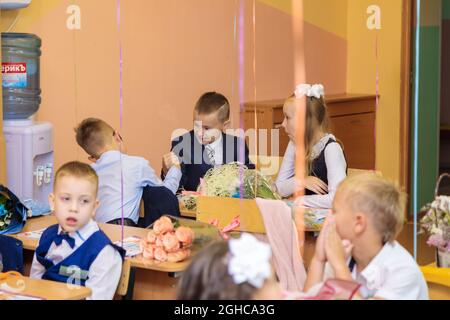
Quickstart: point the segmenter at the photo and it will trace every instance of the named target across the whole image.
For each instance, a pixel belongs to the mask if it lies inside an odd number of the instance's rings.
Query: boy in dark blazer
[[[181,163],[182,177],[180,183],[180,190],[192,191],[196,191],[199,185],[200,181],[208,170],[214,167],[233,162],[238,162],[243,163],[251,169],[256,167],[249,161],[249,153],[245,140],[235,136],[224,133],[230,127],[230,105],[227,99],[221,94],[214,92],[208,92],[201,96],[196,105],[194,111],[194,130],[187,133],[173,140],[171,145],[172,157],[165,157],[163,160],[163,175],[178,159]]]

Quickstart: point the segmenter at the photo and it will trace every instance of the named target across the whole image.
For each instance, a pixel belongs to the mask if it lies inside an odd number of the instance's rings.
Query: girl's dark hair
[[[212,244],[197,254],[189,266],[183,273],[178,285],[177,296],[177,300],[251,300],[254,294],[257,289],[247,283],[236,285],[228,272],[229,247],[227,242],[221,241]]]

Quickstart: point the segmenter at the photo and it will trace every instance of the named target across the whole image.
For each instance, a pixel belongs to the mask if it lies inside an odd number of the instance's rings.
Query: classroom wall
[[[400,147],[401,71],[402,2],[402,0],[381,0],[377,1],[361,0],[303,0],[304,6],[304,32],[306,81],[312,83],[319,82],[324,84],[328,94],[345,92],[354,93],[376,94],[376,65],[379,64],[380,85],[379,92],[381,97],[377,117],[377,132],[375,137],[377,149],[376,168],[389,178],[400,181]],[[369,31],[366,25],[368,16],[367,9],[371,5],[379,5],[382,12],[382,29],[378,31]],[[375,53],[375,40],[378,33],[379,56],[377,61]],[[278,8],[287,12],[286,1],[280,1]],[[275,0],[265,0],[265,3],[276,2]]]
[[[376,68],[377,62],[379,67],[380,83],[379,91],[380,100],[377,112],[376,131],[376,167],[384,176],[399,181],[400,177],[400,124],[401,92],[400,88],[401,80],[401,41],[402,19],[402,0],[348,0],[348,21],[347,38],[348,44],[347,91],[361,93],[376,93]],[[380,31],[370,31],[366,25],[368,16],[366,12],[369,5],[380,5],[381,11],[382,26]],[[375,39],[378,34],[379,56],[377,61],[375,53]]]
[[[191,129],[192,125],[192,110],[197,98],[205,91],[214,90],[222,92],[230,98],[232,105],[232,126],[239,127],[239,102],[238,89],[239,71],[237,39],[234,29],[235,18],[239,11],[238,2],[227,0],[192,0],[188,1],[170,0],[122,0],[122,30],[120,36],[123,48],[124,75],[123,82],[124,105],[122,133],[128,153],[147,157],[155,169],[159,171],[162,154],[169,151],[171,132],[177,128]],[[41,76],[42,95],[43,101],[37,119],[52,122],[55,127],[55,158],[56,166],[73,159],[86,160],[84,152],[75,145],[73,129],[78,122],[89,116],[101,117],[117,128],[119,124],[119,51],[115,0],[33,0],[30,7],[20,11],[2,12],[1,30],[5,31],[20,14],[11,31],[35,33],[43,39],[43,50]],[[252,18],[253,0],[245,0],[245,84],[244,101],[254,100],[254,84],[256,84],[256,100],[262,100],[289,96],[294,87],[292,24],[290,15],[260,1],[256,1],[256,38],[254,39]],[[67,8],[74,3],[81,7],[81,30],[71,31],[66,28]],[[256,82],[253,66],[253,43],[256,43]]]
[[[304,6],[304,32],[305,54],[305,65],[306,81],[309,83],[321,83],[325,86],[326,94],[348,93],[346,80],[347,78],[347,58],[348,52],[347,29],[347,20],[348,0],[303,0]]]
[[[305,78],[307,83],[322,83],[325,88],[326,94],[346,93],[347,63],[347,18],[348,0],[259,0],[264,4],[292,16],[298,3],[303,3],[303,21],[304,51]]]
[[[383,29],[379,31],[380,57],[380,103],[377,124],[377,169],[388,177],[400,179],[400,140],[398,127],[400,122],[400,72],[401,0],[265,0],[256,1],[256,39],[254,39],[252,18],[253,0],[245,0],[245,84],[244,101],[252,101],[255,97],[254,83],[256,83],[256,100],[277,99],[290,95],[295,85],[294,61],[303,66],[307,83],[324,83],[327,94],[348,92],[375,93],[375,56],[374,49],[375,33],[366,29],[366,8],[373,3],[381,5]],[[191,128],[192,108],[199,95],[206,90],[222,91],[232,102],[232,124],[235,129],[240,126],[238,88],[239,68],[236,36],[234,32],[234,21],[239,9],[239,1],[221,0],[191,0],[187,1],[167,0],[122,0],[122,42],[124,53],[124,99],[123,134],[128,152],[148,158],[155,169],[159,170],[162,154],[168,151],[170,136],[174,128]],[[72,159],[85,159],[84,152],[77,147],[73,139],[73,127],[86,116],[101,117],[119,128],[119,75],[118,38],[115,0],[33,0],[29,8],[22,10],[13,31],[35,33],[43,38],[42,78],[43,100],[38,119],[52,122],[55,126],[56,166]],[[304,4],[303,38],[294,42],[292,30],[293,1]],[[74,3],[80,5],[82,14],[82,28],[76,32],[66,29],[67,7]],[[17,17],[17,12],[2,12],[1,30],[5,31]],[[256,70],[253,69],[253,43],[256,43]],[[299,42],[302,52],[293,50]]]

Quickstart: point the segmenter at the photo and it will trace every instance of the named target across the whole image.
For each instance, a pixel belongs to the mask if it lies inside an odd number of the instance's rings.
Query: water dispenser
[[[52,192],[54,164],[53,141],[53,124],[42,122],[35,122],[33,117],[41,105],[40,72],[41,39],[35,35],[20,33],[2,33],[2,71],[4,134],[6,145],[6,152],[8,188],[18,196],[33,213],[43,213],[49,210],[48,205],[48,195]]]
[[[53,152],[53,126],[49,123],[45,123],[33,122],[26,124],[16,121],[4,121],[4,135],[6,143],[7,172],[8,184],[9,188],[13,192],[23,201],[31,199],[41,203],[48,203],[48,195],[52,192],[54,155]]]

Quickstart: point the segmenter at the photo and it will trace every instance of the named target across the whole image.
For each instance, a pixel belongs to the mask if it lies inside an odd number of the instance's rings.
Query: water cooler
[[[53,127],[50,123],[34,121],[34,115],[38,110],[41,102],[40,73],[41,39],[35,35],[16,33],[2,33],[2,71],[4,134],[6,145],[7,177],[8,188],[19,197],[30,210],[34,213],[38,211],[48,211],[48,195],[52,192],[54,155],[53,148]]]
[[[53,126],[49,123],[43,123],[28,121],[23,122],[19,120],[13,121],[4,121],[4,135],[6,143],[7,176],[9,189],[13,192],[23,201],[32,200],[45,205],[48,201],[48,195],[52,192],[53,172]]]

